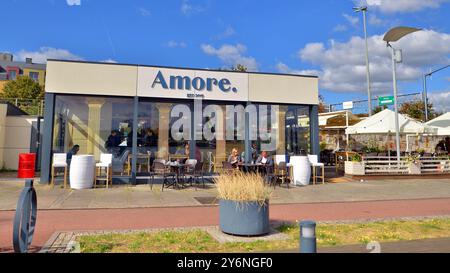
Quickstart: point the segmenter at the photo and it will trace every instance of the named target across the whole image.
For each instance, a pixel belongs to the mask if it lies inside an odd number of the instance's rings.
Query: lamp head
[[[367,6],[363,6],[359,7],[353,7],[354,12],[358,12],[367,11]]]
[[[397,27],[390,29],[385,35],[383,39],[383,40],[389,44],[389,42],[395,42],[399,40],[405,36],[411,33],[418,31],[422,30],[421,29],[409,27]]]

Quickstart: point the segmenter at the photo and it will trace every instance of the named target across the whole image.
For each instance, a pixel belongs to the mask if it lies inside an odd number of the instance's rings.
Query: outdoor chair
[[[193,169],[188,173],[187,174],[189,177],[189,179],[192,187],[192,182],[195,182],[195,184],[199,183],[199,180],[200,178],[203,185],[203,188],[205,188],[204,175],[203,167],[204,163],[202,162],[196,162],[196,163]],[[196,185],[196,189],[197,191],[197,187]]]
[[[94,187],[96,187],[97,181],[98,180],[104,180],[106,185],[107,189],[110,182],[112,186],[112,161],[113,155],[111,154],[107,154],[101,153],[100,158],[100,162],[96,164],[96,177],[94,181]],[[103,179],[102,175],[102,171],[105,171],[105,176]]]
[[[67,154],[65,153],[54,153],[53,156],[52,169],[52,173],[51,182],[52,188],[54,185],[54,179],[58,174],[58,169],[64,169],[64,188],[66,188],[67,184],[67,171],[68,167],[67,160]]]
[[[222,168],[221,173],[229,175],[229,174],[233,174],[236,170],[237,169],[233,168],[232,164],[227,161],[222,161]]]
[[[163,178],[162,187],[162,192],[169,178],[175,181],[176,177],[175,179],[176,174],[168,169],[165,164],[155,160],[153,163],[153,170],[150,174],[151,179],[150,178],[149,182],[151,181],[151,189],[152,189],[155,178],[155,176],[160,176]]]
[[[311,166],[313,170],[313,184],[316,184],[318,178],[320,178],[321,179],[323,184],[325,183],[324,164],[325,163],[322,163],[318,162],[318,156],[316,155],[308,155],[308,158],[311,164]],[[318,175],[317,173],[317,169],[318,167],[321,168],[321,175]]]
[[[120,157],[113,157],[112,160],[112,172],[115,173],[121,173],[122,176],[124,171],[124,166],[128,159],[128,155],[130,154],[130,151],[126,149]]]
[[[278,182],[279,180],[280,182],[280,187],[282,184],[286,184],[287,186],[287,188],[289,188],[290,180],[288,173],[288,168],[286,162],[282,161],[277,164],[276,164],[274,169],[273,172],[275,177],[274,180],[274,188]]]

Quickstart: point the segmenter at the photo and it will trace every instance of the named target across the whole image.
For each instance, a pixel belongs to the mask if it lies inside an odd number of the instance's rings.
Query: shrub
[[[271,197],[272,191],[270,187],[265,184],[263,177],[258,174],[250,174],[238,172],[230,175],[223,174],[213,179],[217,187],[218,193],[218,198],[225,200],[236,201],[240,202],[255,201],[262,205]]]

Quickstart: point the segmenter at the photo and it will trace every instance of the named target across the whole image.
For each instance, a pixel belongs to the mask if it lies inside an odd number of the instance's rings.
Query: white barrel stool
[[[292,183],[295,185],[309,185],[311,176],[311,165],[309,160],[307,156],[291,156],[290,159],[290,163],[293,167],[293,179]]]
[[[85,189],[93,187],[95,170],[95,159],[93,155],[73,155],[70,166],[70,187],[73,189]]]

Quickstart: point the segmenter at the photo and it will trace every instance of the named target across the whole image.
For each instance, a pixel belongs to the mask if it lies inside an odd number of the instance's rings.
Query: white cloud
[[[214,39],[218,40],[227,38],[235,34],[236,33],[234,29],[230,26],[228,26],[223,32],[215,36]]]
[[[380,18],[374,14],[369,14],[369,19],[368,21],[370,25],[379,26],[384,26],[388,25],[388,21],[384,20]]]
[[[181,8],[180,8],[182,13],[187,16],[203,12],[205,9],[204,7],[199,5],[195,5],[191,4],[189,0],[183,0],[182,3]]]
[[[75,6],[80,6],[81,4],[81,0],[66,0],[67,5],[72,6],[77,5]]]
[[[334,33],[335,32],[342,32],[347,30],[347,27],[345,25],[339,24],[337,25],[333,28]]]
[[[184,42],[179,42],[171,40],[164,44],[166,46],[170,48],[174,48],[178,47],[183,48],[187,47],[187,44]]]
[[[100,61],[100,62],[107,63],[119,63],[115,60],[111,59],[108,59],[104,60]]]
[[[224,44],[220,48],[216,48],[209,44],[202,44],[201,48],[204,53],[211,56],[215,56],[219,58],[225,65],[235,65],[239,64],[243,65],[248,68],[249,71],[258,71],[258,65],[255,58],[243,56],[247,49],[245,45],[239,44],[234,45]]]
[[[344,13],[343,16],[353,27],[358,27],[359,23],[359,18],[357,17],[351,16],[347,14]]]
[[[54,48],[50,47],[42,47],[37,51],[31,51],[21,50],[15,54],[15,58],[19,60],[25,60],[25,58],[32,58],[34,63],[46,63],[47,59],[51,59],[74,60],[83,60],[83,58],[74,54],[69,51],[65,49]]]
[[[298,70],[292,69],[287,65],[281,62],[278,62],[276,66],[277,71],[281,73],[288,74],[307,75],[316,76],[320,76],[321,72],[317,70]]]
[[[320,79],[321,87],[332,91],[345,92],[355,92],[364,91],[366,87],[366,74],[364,40],[363,38],[353,36],[349,41],[342,43],[331,40],[327,47],[322,43],[311,43],[307,45],[299,51],[299,58],[304,62],[308,62],[321,68]],[[450,34],[436,32],[431,30],[424,30],[410,35],[395,43],[394,47],[398,48],[403,50],[404,63],[398,65],[397,76],[400,81],[411,81],[419,79],[426,68],[449,62],[450,46]],[[389,92],[392,87],[392,72],[390,51],[386,46],[382,39],[383,35],[376,35],[368,38],[371,79],[371,84],[373,92]]]
[[[434,109],[435,109],[440,112],[450,112],[450,91],[443,91],[445,92],[440,92],[428,93],[427,96],[429,100],[433,105]]]
[[[449,2],[448,0],[368,0],[364,1],[354,1],[356,5],[361,3],[365,4],[370,8],[374,8],[384,13],[405,13],[421,11],[421,10],[433,8],[437,8],[444,3]]]
[[[138,9],[140,14],[142,14],[140,15],[146,17],[151,15],[151,12],[149,10],[142,7]]]

